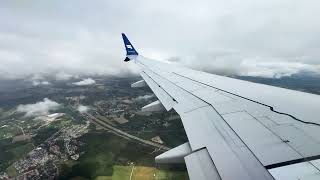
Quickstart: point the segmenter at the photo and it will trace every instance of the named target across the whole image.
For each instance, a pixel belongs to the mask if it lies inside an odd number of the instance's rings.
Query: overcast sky
[[[89,75],[96,74],[119,75],[127,75],[134,71],[133,67],[123,62],[125,54],[120,33],[125,32],[138,51],[145,56],[160,59],[169,59],[191,67],[208,71],[228,74],[273,77],[278,77],[304,71],[320,72],[320,0],[303,0],[232,0],[180,1],[164,0],[160,1],[140,0],[136,1],[124,0],[113,1],[109,0],[56,0],[52,1],[34,0],[1,0],[0,5],[0,78],[17,78],[32,74],[38,74],[49,73],[69,75]]]

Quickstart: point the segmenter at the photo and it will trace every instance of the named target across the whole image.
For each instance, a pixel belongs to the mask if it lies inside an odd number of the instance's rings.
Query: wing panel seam
[[[269,107],[271,111],[276,113],[279,114],[285,115],[290,117],[294,120],[298,121],[302,123],[316,125],[316,126],[320,126],[320,124],[318,123],[306,121],[301,120],[292,115],[285,113],[274,110],[275,109],[271,106],[254,100],[238,95],[224,90],[207,84],[190,78],[186,76],[179,74],[175,72],[171,72],[177,75],[188,79],[195,82],[200,83],[209,87],[214,88],[221,91],[228,93],[241,98],[251,101],[264,106]]]

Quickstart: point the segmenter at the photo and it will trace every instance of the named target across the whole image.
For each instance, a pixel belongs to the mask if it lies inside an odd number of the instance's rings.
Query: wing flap
[[[302,156],[297,152],[282,139],[267,128],[247,113],[245,112],[237,112],[228,114],[222,116],[231,127],[241,138],[248,146],[251,150],[264,165],[268,165],[286,161],[302,158]]]
[[[273,179],[262,165],[241,140],[216,112],[214,110],[210,105],[206,107],[200,108],[190,112],[180,114],[181,118],[189,140],[192,150],[195,151],[199,149],[206,148],[222,179],[235,179],[236,176],[239,179]]]
[[[184,158],[185,160],[189,175],[190,180],[191,179],[200,180],[221,180],[221,178],[213,162],[212,161],[208,152],[206,149],[202,149],[189,155]]]
[[[319,167],[320,160],[315,160],[313,161],[307,162],[303,162],[290,165],[281,167],[275,168],[269,170],[276,180],[316,180],[320,179],[320,175],[319,171],[320,165]]]

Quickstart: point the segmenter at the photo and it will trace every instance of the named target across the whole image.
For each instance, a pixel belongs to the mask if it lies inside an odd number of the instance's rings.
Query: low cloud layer
[[[89,78],[85,79],[81,81],[73,83],[72,84],[79,86],[84,86],[91,85],[96,83],[95,80],[91,79],[92,78]]]
[[[179,58],[175,58],[173,62],[183,64],[188,67],[213,73],[216,73],[226,75],[251,76],[259,77],[274,78],[279,78],[295,74],[304,73],[311,73],[316,75],[320,75],[320,64],[308,63],[307,58],[301,57],[293,59],[287,58],[267,57],[256,57],[242,56],[238,54],[231,54],[222,56],[218,56],[214,54],[205,55],[207,56],[186,57],[187,61],[181,60]],[[200,58],[203,63],[198,63]]]
[[[141,101],[150,99],[156,96],[153,95],[155,94],[147,94],[149,95],[140,96],[136,97],[135,100],[136,101]]]
[[[72,79],[72,78],[75,76],[64,72],[60,72],[56,74],[55,75],[55,79],[59,81],[64,81]]]
[[[49,114],[49,111],[53,111],[58,109],[61,105],[58,103],[47,98],[44,98],[43,101],[35,102],[37,103],[33,104],[19,105],[17,108],[17,112],[25,113],[25,116],[29,117],[36,116],[45,115]]]
[[[33,82],[32,80],[32,84],[35,86],[44,85],[50,85],[50,82],[46,81],[39,81],[35,80]]]
[[[224,74],[272,77],[286,76],[294,73],[306,71],[319,72],[320,58],[320,28],[319,13],[320,1],[278,0],[245,0],[239,1],[229,0],[225,2],[214,0],[206,0],[199,2],[187,0],[183,3],[167,0],[163,0],[160,4],[153,1],[141,0],[133,2],[128,0],[114,1],[106,1],[100,0],[92,2],[83,0],[53,1],[22,1],[2,0],[0,4],[0,78],[23,78],[33,74],[49,74],[55,76],[57,80],[66,80],[79,75],[99,75],[130,76],[137,73],[138,69],[129,63],[124,63],[125,52],[120,34],[125,31],[141,55],[158,59],[169,59],[197,69],[204,69],[211,72]]]
[[[44,77],[39,75],[40,74],[36,74],[32,75],[32,76],[29,81],[31,81],[32,85],[35,86],[46,85],[50,85],[51,83],[49,81],[45,80],[45,78]]]
[[[80,113],[84,113],[88,111],[90,108],[88,106],[80,105],[77,107],[77,109]]]

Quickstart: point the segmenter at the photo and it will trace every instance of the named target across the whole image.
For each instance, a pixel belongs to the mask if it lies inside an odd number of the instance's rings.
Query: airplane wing
[[[156,157],[156,163],[174,163],[185,162],[190,179],[195,180],[203,179],[226,180],[267,180],[320,179],[320,96],[312,94],[249,82],[188,69],[177,65],[146,58],[138,54],[126,36],[122,34],[127,52],[126,60],[140,66],[143,80],[134,83],[131,87],[140,87],[148,85],[159,100],[142,108],[148,111],[158,110],[162,108],[168,111],[174,109],[180,116],[189,141]]]

